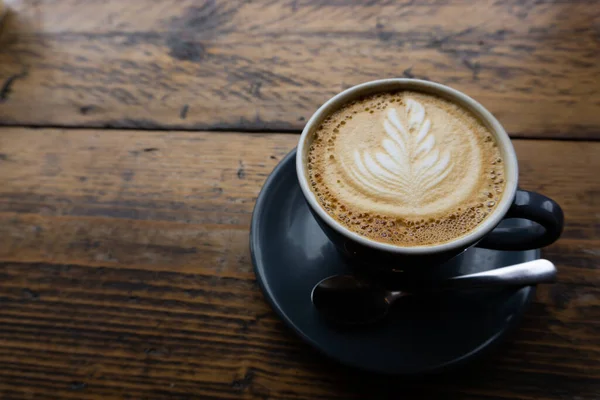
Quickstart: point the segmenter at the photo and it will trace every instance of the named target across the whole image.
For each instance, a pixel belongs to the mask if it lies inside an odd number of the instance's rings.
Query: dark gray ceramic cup
[[[361,84],[348,89],[333,97],[319,108],[307,123],[299,139],[296,160],[297,175],[301,189],[312,213],[322,229],[345,258],[362,271],[396,272],[424,274],[446,263],[472,246],[501,250],[528,250],[546,246],[559,239],[563,226],[563,212],[556,202],[538,193],[518,189],[518,167],[516,154],[509,137],[501,125],[492,114],[476,101],[455,89],[433,82],[411,79],[386,79]],[[371,240],[348,229],[338,222],[323,209],[311,189],[307,176],[307,152],[313,138],[314,132],[329,115],[350,101],[372,94],[400,90],[412,90],[436,95],[468,109],[476,115],[494,135],[501,151],[506,168],[506,188],[494,212],[473,231],[450,242],[429,246],[403,247]],[[508,228],[497,227],[503,219],[522,218],[533,222],[524,226]]]

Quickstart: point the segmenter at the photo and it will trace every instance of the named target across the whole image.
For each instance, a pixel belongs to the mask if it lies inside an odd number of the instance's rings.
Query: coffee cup
[[[558,240],[563,228],[563,212],[558,204],[546,196],[518,188],[518,162],[510,138],[495,117],[479,103],[461,92],[441,84],[416,79],[385,79],[360,84],[337,94],[318,109],[306,124],[298,143],[296,161],[298,181],[311,212],[324,232],[348,262],[364,271],[405,272],[423,272],[442,265],[473,246],[499,250],[524,250],[541,248]],[[522,227],[497,228],[504,219],[525,219],[533,222]],[[324,174],[328,182],[317,182]],[[490,200],[482,203],[486,192]]]

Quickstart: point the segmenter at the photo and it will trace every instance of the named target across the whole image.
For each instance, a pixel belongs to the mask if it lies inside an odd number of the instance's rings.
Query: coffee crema
[[[403,247],[426,246],[447,243],[471,232],[493,212],[500,200],[505,187],[505,172],[504,163],[494,135],[467,109],[435,95],[409,91],[400,91],[373,95],[347,104],[326,118],[313,134],[307,156],[307,172],[311,188],[323,208],[334,218],[347,228],[370,239]]]

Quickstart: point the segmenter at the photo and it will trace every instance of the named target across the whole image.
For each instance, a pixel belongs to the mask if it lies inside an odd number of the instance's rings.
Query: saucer
[[[473,359],[498,343],[519,321],[535,294],[535,286],[445,293],[432,296],[418,295],[401,299],[394,306],[385,320],[372,325],[350,328],[337,327],[330,324],[319,315],[312,305],[310,297],[313,286],[325,277],[350,271],[312,216],[297,181],[294,150],[283,159],[267,180],[257,200],[252,219],[250,245],[256,276],[265,297],[282,320],[304,340],[326,355],[344,364],[373,372],[409,375],[437,372]],[[471,248],[450,264],[440,267],[459,275],[538,259],[540,250],[520,251],[499,251]],[[503,227],[519,226],[529,222],[521,220],[508,220],[502,223]]]

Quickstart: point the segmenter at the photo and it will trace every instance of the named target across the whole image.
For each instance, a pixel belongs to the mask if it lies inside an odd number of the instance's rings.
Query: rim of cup
[[[424,80],[400,78],[392,78],[372,81],[360,84],[347,89],[339,93],[327,101],[314,113],[305,126],[299,139],[296,157],[296,169],[299,183],[302,191],[310,206],[323,220],[330,227],[342,235],[370,248],[381,250],[393,253],[417,255],[444,252],[463,247],[468,247],[480,240],[500,222],[509,209],[516,194],[518,183],[518,168],[516,155],[514,148],[508,135],[496,118],[478,102],[460,91],[444,85]],[[472,231],[449,242],[435,245],[405,247],[392,244],[379,242],[365,237],[347,228],[337,221],[322,207],[308,183],[306,167],[307,150],[314,131],[325,118],[352,100],[377,93],[401,90],[412,90],[439,96],[460,105],[473,113],[493,134],[498,144],[505,164],[506,182],[506,187],[502,197],[494,212]]]

